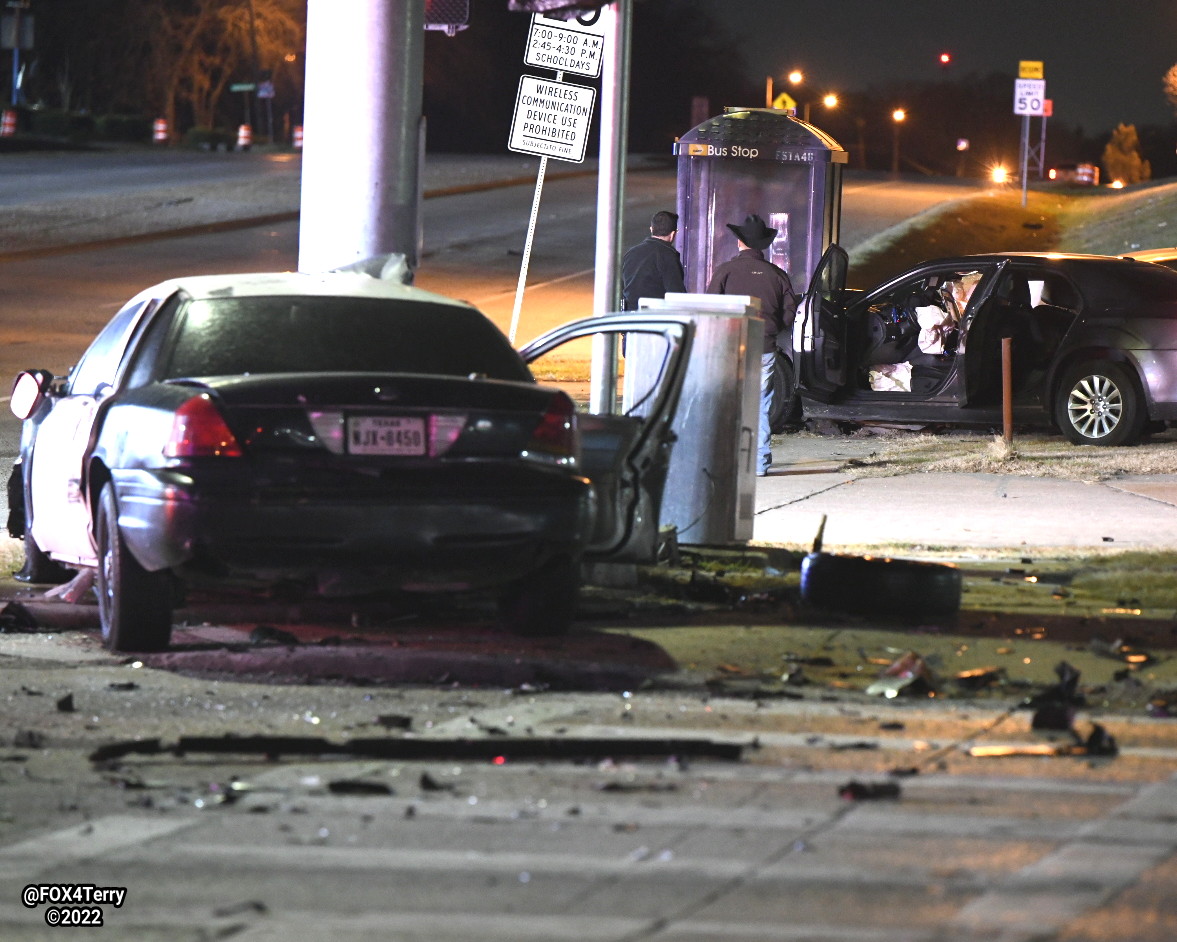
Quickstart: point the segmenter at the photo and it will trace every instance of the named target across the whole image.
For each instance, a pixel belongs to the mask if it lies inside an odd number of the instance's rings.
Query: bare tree
[[[255,82],[264,63],[276,63],[305,45],[305,3],[296,0],[135,0],[133,15],[138,20],[142,35],[151,36],[148,81],[158,111],[174,129],[181,110],[190,114],[196,125],[213,128],[231,82]]]
[[[1121,181],[1127,185],[1151,179],[1151,166],[1147,160],[1142,160],[1139,151],[1139,137],[1134,125],[1121,124],[1117,126],[1104,150],[1102,163],[1109,179]]]
[[[1163,78],[1163,88],[1165,96],[1176,112],[1177,110],[1177,65],[1173,65],[1165,74]]]

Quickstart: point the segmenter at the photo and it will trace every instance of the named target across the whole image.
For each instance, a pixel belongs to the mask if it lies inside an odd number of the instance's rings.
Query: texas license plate
[[[354,416],[348,418],[348,451],[353,454],[368,455],[418,456],[426,454],[425,419],[420,417],[370,416]]]

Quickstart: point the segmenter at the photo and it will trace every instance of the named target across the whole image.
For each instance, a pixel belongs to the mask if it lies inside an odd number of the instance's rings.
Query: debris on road
[[[1076,710],[1086,704],[1086,699],[1078,690],[1078,683],[1080,672],[1064,660],[1056,666],[1055,672],[1059,679],[1058,683],[1026,701],[1026,706],[1035,709],[1031,725],[1034,730],[1070,731],[1075,717]]]
[[[901,795],[900,786],[895,782],[864,783],[853,780],[840,786],[838,790],[839,798],[850,801],[857,801],[891,799],[898,799]]]
[[[888,699],[892,699],[902,694],[917,696],[927,696],[935,692],[935,679],[924,658],[912,651],[907,651],[899,658],[886,667],[879,679],[866,688],[866,694],[876,696],[881,695]]]
[[[70,581],[53,587],[44,593],[44,599],[58,599],[73,604],[79,603],[93,588],[97,571],[90,567],[82,567]]]
[[[443,759],[494,760],[504,756],[520,759],[582,759],[608,757],[647,758],[677,756],[739,761],[747,744],[709,739],[687,739],[627,737],[605,738],[552,737],[467,739],[369,738],[337,742],[318,737],[278,736],[230,736],[182,736],[168,746],[159,739],[128,740],[99,747],[89,755],[92,763],[111,763],[133,755],[156,755],[167,752],[177,756],[192,754],[258,754],[274,759],[288,755],[314,756],[328,758],[361,756],[375,758],[413,760]]]
[[[27,607],[16,601],[9,601],[0,611],[0,633],[17,633],[34,632],[38,630],[39,626],[37,621]]]
[[[992,758],[1022,756],[1063,757],[1113,757],[1118,755],[1118,746],[1114,737],[1100,724],[1092,724],[1092,730],[1085,740],[1072,730],[1076,741],[1059,743],[1047,742],[1039,742],[974,745],[967,750],[968,755],[979,758]]]

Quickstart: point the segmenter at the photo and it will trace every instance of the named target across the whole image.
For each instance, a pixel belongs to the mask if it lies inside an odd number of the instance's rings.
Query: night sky
[[[1167,126],[1174,121],[1174,111],[1162,92],[1162,77],[1177,61],[1177,0],[724,0],[707,5],[742,43],[750,70],[774,75],[779,90],[785,73],[799,67],[817,84],[835,91],[883,87],[891,81],[933,81],[942,74],[958,78],[1007,71],[1011,76],[1010,101],[1013,110],[1013,79],[1021,59],[1044,61],[1047,98],[1054,102],[1054,117],[1091,135],[1110,130],[1118,123]],[[954,57],[948,72],[941,72],[937,57],[946,50]]]

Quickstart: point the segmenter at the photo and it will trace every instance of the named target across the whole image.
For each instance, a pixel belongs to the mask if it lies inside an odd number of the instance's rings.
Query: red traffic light
[[[951,54],[947,52],[942,52],[939,56],[939,62],[942,67],[947,67],[951,62]]]

